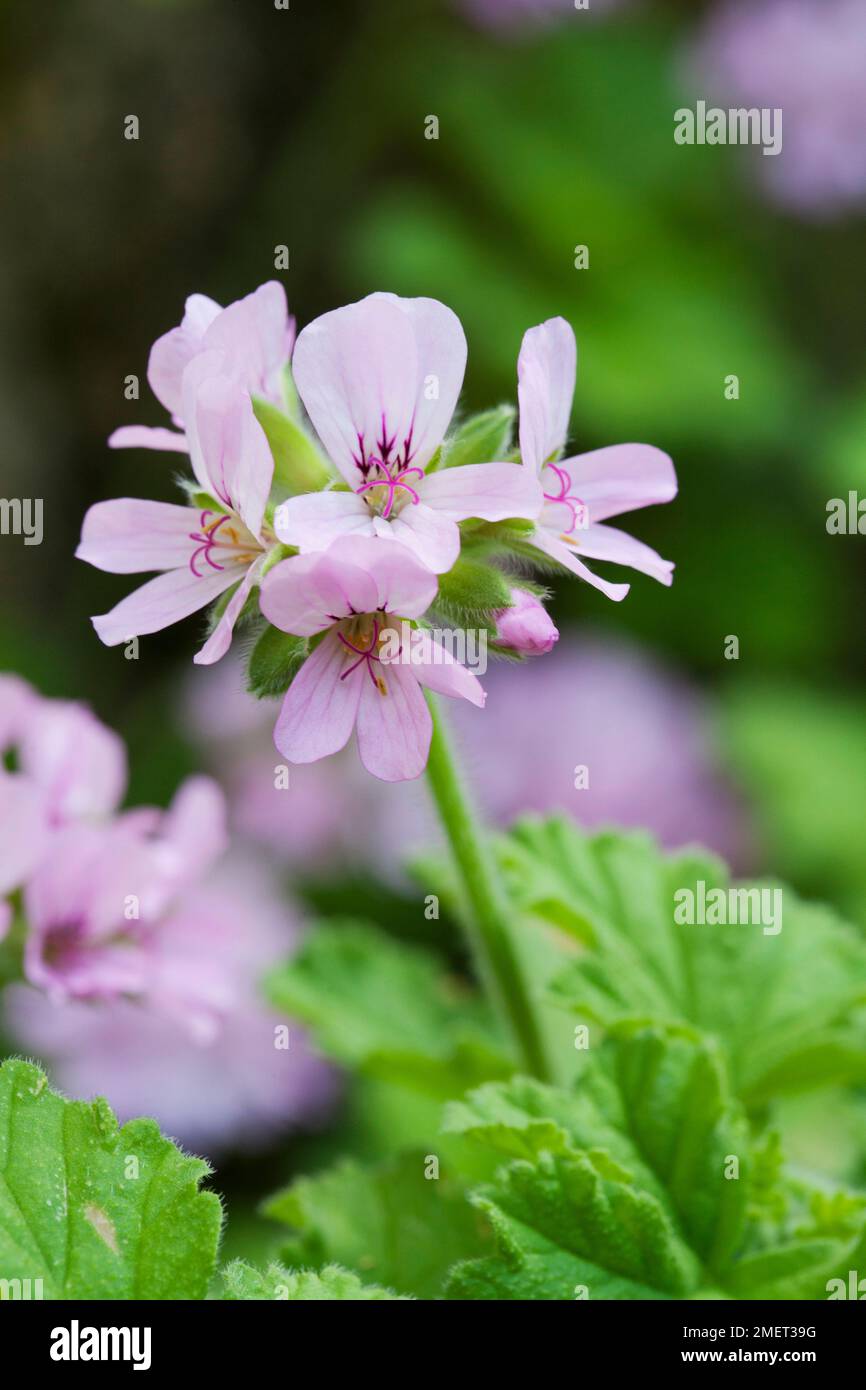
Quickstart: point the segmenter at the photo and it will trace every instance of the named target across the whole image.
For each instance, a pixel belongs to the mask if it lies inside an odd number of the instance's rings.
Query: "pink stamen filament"
[[[578,527],[578,514],[577,510],[579,506],[582,517],[586,512],[586,504],[578,497],[570,493],[571,479],[568,471],[553,464],[547,465],[557,476],[560,486],[560,492],[559,496],[543,493],[545,500],[563,504],[569,509],[571,516],[571,524],[564,533],[568,535]]]
[[[376,653],[380,628],[378,621],[374,619],[373,625],[374,629],[369,647],[362,648],[349,641],[342,633],[337,633],[339,641],[350,651],[358,655],[358,659],[340,675],[340,680],[344,680],[358,668],[362,663],[366,663],[368,674],[379,692],[384,693],[372,669],[372,662],[377,660],[381,665],[381,659]]]
[[[205,509],[200,516],[200,531],[189,534],[189,538],[198,544],[189,561],[189,566],[195,577],[203,577],[197,566],[200,556],[204,556],[204,562],[216,571],[222,571],[227,567],[212,558],[211,552],[219,546],[223,551],[235,551],[239,560],[251,547],[235,539],[234,542],[216,538],[221,528],[233,519],[229,514],[218,515],[215,521],[208,520],[217,514]]]
[[[372,460],[376,467],[386,475],[384,479],[364,483],[357,491],[359,495],[369,491],[374,488],[383,487],[388,489],[388,494],[385,506],[381,513],[383,519],[389,519],[395,500],[397,489],[403,489],[409,494],[412,504],[416,505],[420,502],[420,498],[416,490],[403,480],[413,473],[420,479],[424,477],[424,471],[418,467],[407,467],[401,470],[396,477],[392,475],[389,465],[383,460]]]

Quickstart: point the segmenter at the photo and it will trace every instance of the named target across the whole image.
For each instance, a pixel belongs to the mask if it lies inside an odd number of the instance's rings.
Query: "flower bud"
[[[543,605],[534,595],[523,589],[516,588],[511,590],[512,606],[501,611],[497,616],[496,643],[524,655],[540,655],[549,652],[559,637],[559,633]]]

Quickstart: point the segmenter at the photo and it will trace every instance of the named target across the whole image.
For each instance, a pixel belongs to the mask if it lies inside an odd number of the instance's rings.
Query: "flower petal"
[[[288,690],[273,734],[277,749],[292,763],[309,763],[336,752],[345,746],[355,724],[362,684],[369,679],[361,667],[344,680],[340,679],[347,668],[346,651],[334,633],[329,633],[307,659]]]
[[[113,448],[144,448],[164,451],[189,452],[189,446],[185,434],[160,427],[132,426],[119,427],[108,437],[108,447]]]
[[[282,404],[281,372],[290,359],[294,340],[294,321],[289,317],[284,287],[278,281],[268,281],[248,295],[226,307],[211,323],[204,334],[203,345],[204,350],[213,348],[228,352],[242,367],[244,385],[250,393],[261,395],[277,404]]]
[[[596,524],[574,533],[580,554],[592,559],[599,559],[630,567],[651,577],[668,586],[672,583],[674,564],[662,558],[650,547],[621,530],[608,526]]]
[[[159,847],[162,875],[166,879],[165,900],[169,901],[181,887],[200,880],[215,861],[225,853],[229,844],[225,795],[220,787],[211,777],[191,776],[184,781],[174,797],[159,826]]]
[[[372,513],[362,497],[353,492],[337,491],[323,491],[290,498],[277,507],[274,519],[275,533],[283,543],[298,547],[302,553],[325,550],[336,540],[354,534],[371,536],[375,534]]]
[[[630,585],[611,583],[600,578],[578,559],[574,551],[560,538],[553,535],[542,527],[537,527],[531,538],[531,544],[567,568],[574,574],[599,590],[614,601],[622,601],[629,591]]]
[[[36,867],[48,844],[49,834],[44,794],[29,778],[0,771],[0,896],[22,885]]]
[[[467,700],[482,709],[486,700],[486,693],[475,675],[459,662],[450,651],[429,632],[423,629],[416,629],[412,635],[412,659],[410,668],[419,682],[438,693]],[[391,671],[391,664],[383,662]]]
[[[364,671],[357,714],[357,732],[359,753],[365,769],[379,779],[388,782],[410,780],[419,776],[426,766],[432,734],[432,719],[416,675],[410,665],[390,664],[382,675],[387,693],[383,694]]]
[[[204,607],[243,576],[243,571],[236,566],[222,571],[196,577],[189,568],[172,570],[147,582],[124,599],[106,614],[93,617],[92,622],[98,636],[107,646],[115,646],[134,637],[155,632],[183,619]]]
[[[381,539],[399,542],[401,546],[407,549],[434,574],[445,573],[454,565],[460,553],[460,534],[456,523],[446,516],[420,503],[407,505],[393,520],[385,521],[380,517],[374,518],[375,534]]]
[[[178,422],[182,419],[182,381],[184,370],[194,355],[201,350],[205,331],[221,312],[221,306],[203,294],[192,294],[186,301],[182,323],[157,339],[150,352],[148,364],[148,381],[155,396]]]
[[[127,776],[126,750],[122,739],[98,720],[86,706],[71,701],[45,700],[35,704],[19,744],[19,761],[22,772],[43,790],[52,822],[107,817],[117,809],[126,788]]]
[[[532,520],[538,517],[544,501],[538,481],[530,471],[515,464],[494,462],[446,468],[428,475],[418,484],[418,492],[424,505],[455,521],[478,517],[491,522],[520,517]]]
[[[200,527],[200,513],[196,509],[163,502],[126,498],[104,501],[91,506],[85,516],[76,557],[110,573],[131,573],[173,569],[187,566],[199,543],[191,537]]]
[[[457,402],[465,370],[466,342],[460,322],[450,309],[433,299],[403,299],[391,294],[376,293],[359,302],[325,314],[302,330],[295,347],[292,365],[297,388],[316,431],[333,462],[354,488],[366,479],[357,466],[363,455],[381,457],[390,442],[398,455],[407,449],[410,463],[423,468],[441,443]]]
[[[667,455],[655,447],[641,444],[624,444],[602,448],[564,461],[572,480],[572,489],[587,505],[590,518],[594,522],[647,506],[670,502],[677,495],[677,482],[673,463]]]
[[[374,612],[377,606],[378,592],[375,581],[363,568],[342,559],[342,546],[325,552],[291,557],[274,566],[264,578],[260,598],[261,611],[269,621],[282,630],[302,636],[311,636],[328,629],[335,621],[354,613]]]
[[[264,431],[256,419],[249,394],[240,384],[227,356],[217,352],[203,352],[192,359],[183,376],[184,411],[193,469],[201,485],[238,515],[254,537],[259,537],[273,476],[273,458]]]
[[[529,330],[524,336],[518,360],[519,433],[522,462],[538,476],[546,461],[562,449],[566,441],[576,377],[576,341],[570,325],[563,318],[553,318]]]
[[[438,586],[435,574],[403,545],[392,546],[382,545],[381,538],[349,537],[340,544],[339,559],[357,566],[369,575],[376,587],[376,599],[369,611],[378,609],[408,617],[417,617],[424,613],[436,597]]]
[[[193,658],[194,664],[209,665],[221,659],[230,647],[234,627],[254,584],[260,579],[263,557],[249,566],[237,589],[230,599],[210,636],[198,653]]]

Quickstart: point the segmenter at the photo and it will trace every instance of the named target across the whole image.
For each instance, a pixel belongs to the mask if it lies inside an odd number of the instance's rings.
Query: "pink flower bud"
[[[512,607],[501,611],[497,618],[497,642],[525,655],[540,655],[549,652],[559,637],[559,633],[542,603],[528,591],[517,588],[511,591]]]

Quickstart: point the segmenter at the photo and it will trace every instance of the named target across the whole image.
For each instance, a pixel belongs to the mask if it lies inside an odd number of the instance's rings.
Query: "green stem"
[[[481,980],[512,1035],[524,1069],[535,1076],[546,1080],[548,1071],[543,1043],[515,950],[510,923],[510,907],[489,846],[459,774],[446,729],[434,697],[427,696],[433,720],[433,733],[427,769],[428,783],[453,854],[468,907],[467,918],[472,949]]]

